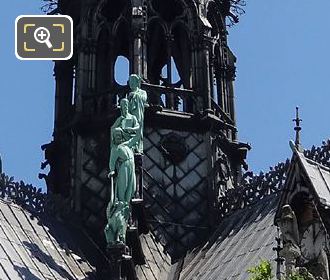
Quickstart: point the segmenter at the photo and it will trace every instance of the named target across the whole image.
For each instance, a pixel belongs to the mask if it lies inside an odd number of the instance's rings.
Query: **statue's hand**
[[[109,179],[114,176],[115,172],[116,171],[110,171],[107,176]]]

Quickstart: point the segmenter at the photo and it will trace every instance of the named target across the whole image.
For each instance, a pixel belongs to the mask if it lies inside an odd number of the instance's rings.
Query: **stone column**
[[[167,82],[170,86],[172,83],[172,59],[171,61],[172,55],[172,47],[174,39],[175,38],[171,35],[173,34],[166,34],[167,54]],[[175,98],[173,93],[167,93],[166,96],[166,108],[173,110],[175,110],[177,109],[175,105]]]
[[[198,39],[196,55],[197,55],[196,60],[196,77],[195,81],[197,85],[197,91],[198,95],[202,96],[203,100],[203,110],[206,112],[212,112],[211,101],[211,82],[210,71],[210,52],[212,45],[212,39],[204,33],[203,37]]]
[[[76,74],[75,97],[74,105],[75,111],[75,117],[78,119],[84,112],[84,97],[90,90],[91,64],[90,55],[91,45],[91,41],[87,39],[77,38],[77,59]],[[72,183],[74,186],[74,191],[73,195],[74,205],[75,212],[79,213],[81,210],[81,192],[82,184],[81,180],[82,166],[83,151],[84,145],[84,140],[82,136],[76,133],[73,138],[73,142],[74,148],[72,152],[75,156],[75,161],[72,163],[74,164],[72,172],[73,172],[73,178]],[[83,30],[87,28],[84,26]]]
[[[97,42],[93,40],[92,40],[89,45],[89,53],[90,51],[89,58],[89,67],[88,88],[91,90],[89,91],[95,92],[96,90],[96,56]]]
[[[132,20],[133,42],[133,47],[131,57],[132,65],[130,65],[130,72],[138,75],[143,78],[147,78],[146,50],[146,45],[145,40],[146,36],[145,31],[146,18],[146,14],[144,10],[143,1],[141,0],[132,0]]]
[[[83,96],[87,94],[90,89],[91,84],[90,82],[92,78],[91,74],[91,70],[93,69],[93,56],[91,53],[92,46],[94,46],[92,41],[85,39],[78,40],[77,57],[76,77],[75,98],[75,108],[77,113],[82,113],[83,109]]]
[[[55,117],[54,115],[55,123],[55,127],[54,125],[55,132],[54,134],[56,135],[58,129],[71,111],[72,100],[73,94],[73,60],[67,61],[59,61],[55,62],[54,70],[54,74],[56,83],[55,100]]]

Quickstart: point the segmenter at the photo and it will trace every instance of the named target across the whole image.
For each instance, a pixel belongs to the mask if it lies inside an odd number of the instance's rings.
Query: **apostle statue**
[[[127,141],[125,141],[122,128],[115,128],[112,132],[113,138],[113,142],[111,149],[109,165],[110,172],[108,176],[113,178],[116,174],[114,189],[113,187],[111,191],[111,198],[107,208],[107,218],[108,222],[104,230],[108,246],[114,245],[118,243],[125,243],[126,233],[129,218],[130,208],[130,202],[136,190],[136,180],[135,171],[134,154],[132,150],[132,146],[134,142],[133,138]]]
[[[126,233],[129,218],[130,208],[130,202],[134,195],[136,190],[136,181],[134,155],[133,148],[137,144],[136,132],[139,128],[139,124],[135,116],[128,112],[129,102],[128,100],[124,98],[120,102],[121,115],[115,122],[111,129],[111,147],[109,165],[109,172],[108,177],[114,179],[115,183],[111,187],[111,197],[107,209],[107,218],[108,222],[104,230],[108,246],[114,245],[118,243],[125,243]]]
[[[135,193],[136,187],[135,165],[134,158],[134,154],[131,147],[135,144],[134,137],[129,140],[125,141],[123,134],[123,130],[120,128],[116,128],[113,132],[114,139],[113,140],[114,142],[111,149],[109,165],[110,173],[109,171],[109,176],[114,176],[116,170],[115,191],[115,200],[124,202],[129,203]]]
[[[111,128],[111,144],[115,143],[114,142],[114,140],[113,131],[117,128],[121,128],[122,130],[122,136],[124,141],[127,141],[133,138],[135,140],[131,142],[136,143],[138,138],[137,137],[138,132],[140,129],[140,125],[137,119],[134,115],[129,112],[129,103],[128,99],[124,98],[120,100],[120,107],[121,115],[115,122]]]
[[[136,143],[134,148],[135,152],[142,154],[143,152],[143,144],[144,114],[145,108],[147,105],[147,92],[141,89],[141,78],[133,73],[129,78],[129,86],[132,91],[128,94],[129,106],[129,112],[136,117],[139,124],[139,129],[135,131],[137,132],[136,139]]]

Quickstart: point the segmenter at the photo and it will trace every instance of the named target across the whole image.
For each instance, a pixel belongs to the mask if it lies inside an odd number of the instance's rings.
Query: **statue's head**
[[[290,205],[286,204],[288,205],[284,205],[281,210],[282,210],[281,213],[281,219],[285,220],[289,220],[293,219],[294,214],[295,215]]]
[[[135,89],[140,88],[141,84],[141,79],[138,75],[134,74],[132,74],[131,76],[130,74],[129,81],[129,85],[132,90],[137,90]]]
[[[123,132],[121,128],[115,128],[113,131],[113,138],[114,144],[118,145],[122,143],[124,140],[123,136]]]
[[[128,113],[129,103],[128,99],[124,98],[120,100],[120,108],[122,115],[126,115]]]
[[[279,221],[279,224],[281,228],[281,230],[283,234],[287,234],[291,232],[293,223],[295,222],[295,214],[292,209],[290,205],[286,204],[288,205],[284,205],[281,210],[281,217]]]

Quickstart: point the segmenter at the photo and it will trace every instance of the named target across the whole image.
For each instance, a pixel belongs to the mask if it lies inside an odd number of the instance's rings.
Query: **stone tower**
[[[46,179],[49,193],[56,194],[79,219],[86,229],[94,235],[96,241],[103,239],[103,228],[105,224],[105,210],[109,197],[109,183],[106,178],[109,156],[109,129],[118,114],[118,102],[128,91],[128,87],[118,84],[115,79],[116,72],[121,70],[115,66],[119,55],[129,60],[129,72],[140,75],[143,79],[142,88],[147,91],[149,105],[145,114],[144,153],[142,166],[139,172],[139,198],[143,205],[150,229],[174,260],[207,238],[213,230],[217,222],[217,201],[224,191],[237,185],[240,179],[241,170],[249,145],[237,142],[233,85],[235,74],[235,58],[227,44],[226,16],[230,16],[230,0],[85,0],[60,0],[58,12],[69,15],[74,19],[75,45],[73,58],[69,61],[55,62],[56,97],[54,141],[44,146],[47,161],[50,165],[50,171]]]

